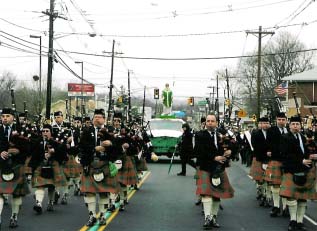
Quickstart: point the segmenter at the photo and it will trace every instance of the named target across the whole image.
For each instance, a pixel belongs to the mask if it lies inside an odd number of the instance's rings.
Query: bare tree
[[[8,71],[4,71],[2,75],[0,77],[0,108],[7,107],[11,106],[10,95],[10,90],[15,87],[16,83],[16,77],[13,73]]]

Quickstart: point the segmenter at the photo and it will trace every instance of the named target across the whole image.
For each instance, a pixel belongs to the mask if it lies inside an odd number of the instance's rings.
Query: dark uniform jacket
[[[279,127],[275,126],[274,126],[269,129],[268,130],[268,135],[269,149],[270,149],[272,153],[271,160],[281,161],[283,160],[283,156],[281,154],[280,145],[282,137]]]
[[[105,137],[104,131],[100,130],[99,135],[98,133],[96,138],[96,130],[94,126],[89,126],[91,127],[87,127],[83,128],[81,135],[79,146],[80,151],[81,155],[80,157],[80,161],[83,166],[89,166],[92,162],[94,159],[94,157],[96,157],[103,161],[111,161],[115,160],[115,151],[114,146],[107,147],[107,149],[105,153],[100,153],[95,151],[95,147],[100,145],[100,141],[101,142],[107,139]]]
[[[216,132],[215,134],[217,137],[217,148],[215,145],[214,140],[211,136],[207,129],[196,134],[195,139],[195,152],[197,155],[197,166],[199,166],[201,171],[202,170],[210,172],[213,172],[219,164],[218,162],[213,159],[217,156],[221,156],[225,153],[221,144],[221,140],[220,133]]]
[[[266,132],[266,139],[261,129],[260,129],[252,133],[251,140],[252,145],[254,149],[254,153],[257,161],[264,163],[266,163],[268,162],[270,158],[267,156],[267,152],[270,151],[270,148],[268,140],[269,140],[268,136],[268,132]]]
[[[303,135],[299,133],[301,137],[303,143],[304,149],[304,154],[302,151],[293,133],[290,132],[282,136],[281,146],[281,150],[283,157],[283,168],[285,173],[290,173],[303,172],[308,170],[309,168],[302,164],[303,158],[308,159],[308,151],[306,145],[306,139]]]
[[[185,130],[183,134],[182,133],[182,138],[180,144],[180,153],[181,157],[185,158],[190,157],[188,158],[193,158],[193,135],[189,130]]]
[[[19,154],[11,156],[13,163],[22,164],[24,164],[26,156],[29,150],[29,146],[28,139],[20,135],[13,135],[12,132],[16,130],[14,125],[11,126],[10,136],[9,137],[9,142],[7,137],[5,137],[5,130],[4,125],[0,125],[0,153],[4,151],[8,151],[9,148],[16,148],[19,150]],[[0,157],[0,169],[6,164],[6,160],[1,159]]]
[[[45,158],[45,152],[44,141],[42,137],[40,137],[36,139],[32,139],[31,144],[31,151],[32,155],[31,159],[29,163],[29,167],[31,167],[33,171],[42,163]],[[67,161],[67,158],[66,145],[62,143],[56,142],[53,138],[47,141],[46,140],[46,145],[50,148],[54,148],[54,152],[49,159],[51,161],[56,161],[60,164],[61,164],[65,161]]]

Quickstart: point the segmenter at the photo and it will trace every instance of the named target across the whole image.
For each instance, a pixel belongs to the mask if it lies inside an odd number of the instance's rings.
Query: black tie
[[[5,127],[5,130],[4,134],[7,139],[9,136],[9,127],[7,124]]]
[[[97,136],[96,143],[97,141],[96,146],[99,146],[100,144],[100,137],[99,132],[100,128],[98,126],[97,129]]]
[[[284,133],[284,129],[282,127],[282,131],[281,133],[283,136]]]

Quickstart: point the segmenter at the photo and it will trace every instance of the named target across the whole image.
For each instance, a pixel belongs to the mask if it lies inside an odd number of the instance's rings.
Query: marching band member
[[[26,138],[18,133],[16,124],[13,124],[14,118],[14,111],[10,108],[3,108],[1,116],[1,120],[2,124],[0,127],[0,170],[1,174],[0,181],[0,230],[1,228],[1,215],[4,203],[4,194],[8,194],[12,195],[12,213],[9,224],[9,228],[14,228],[18,226],[17,221],[18,216],[20,208],[22,204],[22,197],[29,193],[29,191],[26,178],[24,174],[24,165],[29,146],[27,138]]]
[[[42,214],[42,204],[44,197],[46,187],[48,189],[48,193],[49,203],[48,201],[47,211],[52,211],[54,210],[53,206],[54,202],[55,190],[56,187],[65,187],[67,184],[66,178],[60,165],[67,159],[66,149],[66,145],[62,143],[57,142],[53,137],[52,132],[52,126],[48,124],[44,124],[42,130],[41,129],[42,134],[39,138],[31,139],[31,150],[32,156],[29,165],[32,169],[33,174],[32,181],[32,187],[35,188],[35,197],[36,203],[33,208],[38,214]]]

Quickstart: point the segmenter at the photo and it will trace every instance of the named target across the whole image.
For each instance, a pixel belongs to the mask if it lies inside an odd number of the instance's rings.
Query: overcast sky
[[[112,48],[112,41],[115,40],[115,51],[119,53],[117,56],[143,58],[147,57],[160,58],[180,59],[195,58],[215,58],[242,55],[257,49],[257,37],[245,34],[245,30],[257,30],[261,26],[277,34],[286,30],[292,33],[309,48],[317,48],[316,32],[317,28],[317,3],[313,0],[234,0],[228,1],[194,0],[139,0],[135,1],[127,0],[104,1],[98,0],[55,0],[55,8],[64,19],[56,18],[54,25],[55,37],[54,48],[60,50],[58,53],[71,69],[80,75],[81,67],[74,61],[84,61],[84,78],[96,84],[109,85],[111,64],[111,58],[69,53],[65,53],[61,50],[80,52],[90,54],[102,55],[104,51],[110,52]],[[144,85],[151,89],[147,93],[153,95],[153,87],[163,88],[165,83],[170,83],[176,97],[200,96],[206,97],[209,90],[207,86],[215,85],[215,71],[227,67],[236,67],[240,59],[178,60],[151,60],[120,58],[115,58],[114,65],[114,84],[118,89],[122,85],[127,86],[127,71],[131,70],[131,86],[134,95],[141,95]],[[49,8],[49,0],[33,0],[29,1],[15,0],[1,1],[0,16],[0,75],[5,71],[10,71],[16,74],[20,80],[31,82],[33,74],[38,74],[39,68],[39,55],[27,53],[10,49],[4,46],[13,46],[38,53],[38,46],[16,39],[20,38],[33,43],[38,44],[40,40],[28,38],[30,34],[42,36],[43,52],[47,52],[48,42],[48,17],[41,12]],[[65,87],[68,82],[81,82],[57,62],[54,67],[53,78],[53,85]],[[43,56],[43,76],[47,76],[47,58]],[[268,36],[262,39],[263,46],[274,37]],[[107,91],[103,86],[97,86],[98,91]],[[29,46],[24,47],[16,42]],[[95,33],[95,38],[90,36]]]

